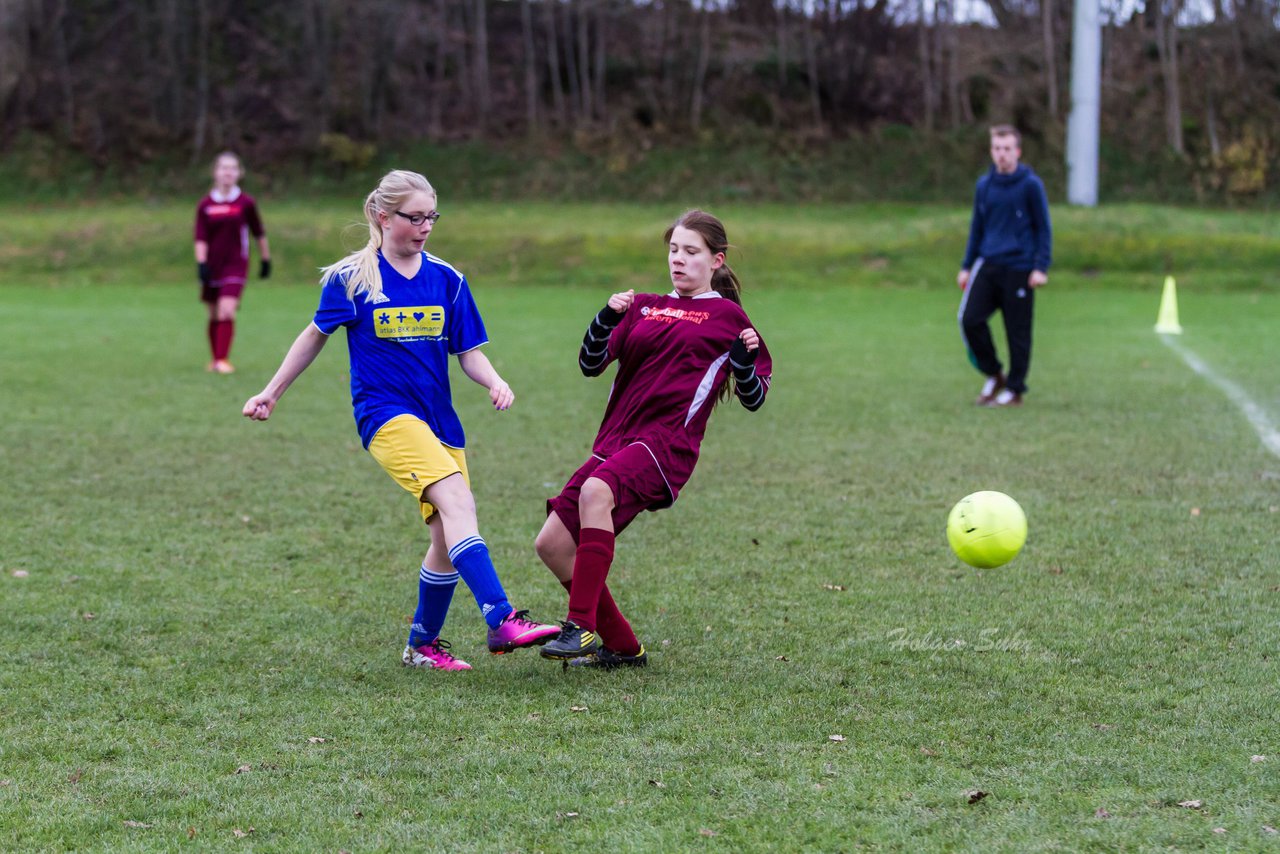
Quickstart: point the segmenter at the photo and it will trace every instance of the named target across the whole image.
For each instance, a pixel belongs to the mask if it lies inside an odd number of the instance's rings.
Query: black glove
[[[608,328],[611,329],[617,326],[621,321],[623,317],[623,313],[615,310],[607,304],[601,310],[597,316],[600,322]]]
[[[206,287],[211,286],[212,282],[208,264],[204,262],[199,262],[197,265],[197,272],[198,278],[201,284]]]
[[[260,265],[260,279],[267,279],[270,277],[271,269],[271,259],[262,259]]]
[[[755,350],[749,350],[741,338],[737,338],[733,343],[729,352],[731,363],[736,367],[747,367],[754,364],[759,352],[758,346]]]

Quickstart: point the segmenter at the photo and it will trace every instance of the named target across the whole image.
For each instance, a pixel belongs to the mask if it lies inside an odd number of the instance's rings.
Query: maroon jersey
[[[198,203],[195,224],[195,240],[208,243],[208,264],[212,281],[215,286],[244,283],[248,270],[250,233],[257,239],[265,234],[254,198],[236,188],[225,198],[214,190]]]
[[[608,360],[618,359],[619,367],[593,450],[596,455],[606,459],[631,444],[641,443],[650,451],[668,483],[672,502],[692,474],[716,394],[730,372],[729,350],[743,329],[754,326],[741,306],[713,291],[693,298],[639,293],[610,337]],[[762,338],[754,369],[767,390],[771,374],[771,359]]]

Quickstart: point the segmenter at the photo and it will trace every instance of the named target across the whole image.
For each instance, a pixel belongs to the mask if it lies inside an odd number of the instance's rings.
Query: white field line
[[[1217,373],[1195,354],[1177,342],[1172,335],[1160,334],[1160,338],[1194,371],[1218,387],[1244,414],[1259,436],[1263,444],[1273,455],[1280,457],[1280,431],[1271,421],[1267,413],[1257,404],[1235,383]]]

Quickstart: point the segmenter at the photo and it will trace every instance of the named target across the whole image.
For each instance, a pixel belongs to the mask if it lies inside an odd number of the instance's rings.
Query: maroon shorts
[[[615,533],[620,533],[644,510],[654,511],[670,506],[673,502],[671,491],[661,470],[647,447],[638,443],[626,447],[606,460],[592,456],[576,471],[558,496],[547,501],[547,512],[557,514],[577,543],[581,524],[578,505],[581,488],[588,478],[595,477],[608,484],[613,494],[615,505],[612,514]]]
[[[219,286],[209,286],[201,285],[201,301],[208,303],[214,303],[221,297],[233,297],[238,299],[242,296],[245,286],[244,278],[227,281]]]

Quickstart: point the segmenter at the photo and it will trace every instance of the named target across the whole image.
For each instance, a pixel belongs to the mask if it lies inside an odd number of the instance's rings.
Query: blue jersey
[[[1047,272],[1051,263],[1052,235],[1046,192],[1042,180],[1026,164],[1019,164],[1013,173],[1001,174],[993,166],[976,184],[969,239],[960,269],[970,270],[979,256],[989,264],[1020,270]]]
[[[352,401],[359,434],[366,449],[377,431],[390,419],[405,413],[423,419],[445,446],[465,448],[465,435],[451,400],[448,358],[483,345],[488,341],[483,322],[464,277],[449,264],[424,252],[419,272],[411,279],[406,279],[379,254],[383,293],[372,303],[366,293],[347,299],[345,277],[336,277],[323,288],[313,323],[323,334],[330,335],[343,325],[347,328]]]

